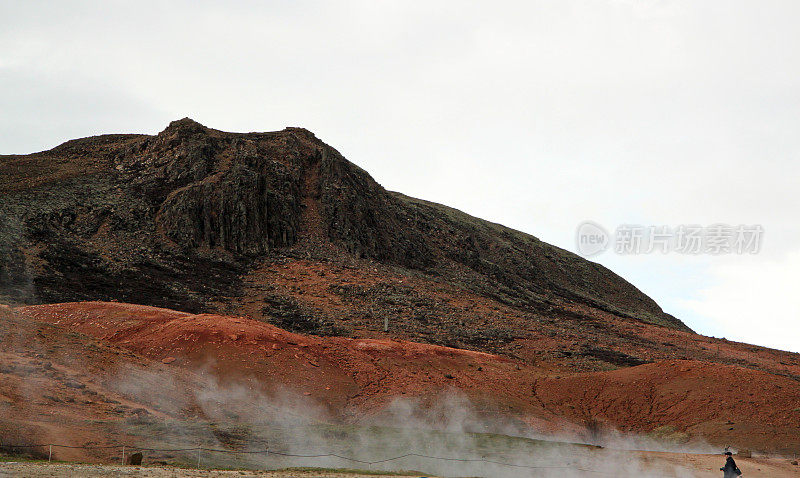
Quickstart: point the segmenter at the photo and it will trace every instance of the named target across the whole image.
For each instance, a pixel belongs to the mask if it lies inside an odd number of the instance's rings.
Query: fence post
[[[125,447],[123,444],[122,449],[122,465],[125,465]]]
[[[52,462],[51,461],[52,455],[52,444],[49,445],[48,463]]]
[[[200,466],[200,460],[201,448],[198,448],[197,455],[197,467],[199,470]]]

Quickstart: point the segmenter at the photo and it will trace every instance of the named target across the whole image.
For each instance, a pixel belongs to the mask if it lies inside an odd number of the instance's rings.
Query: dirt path
[[[688,454],[678,453],[646,452],[639,452],[634,455],[639,455],[643,461],[656,468],[660,468],[659,464],[663,464],[668,469],[689,469],[693,478],[718,478],[722,475],[719,469],[725,462],[723,455]],[[736,462],[742,473],[743,478],[763,477],[774,478],[787,478],[792,477],[796,478],[800,476],[800,466],[793,465],[791,459],[775,457],[759,457],[747,458],[735,457]]]

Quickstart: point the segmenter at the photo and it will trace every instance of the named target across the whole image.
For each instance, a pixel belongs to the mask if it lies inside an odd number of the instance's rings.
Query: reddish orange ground
[[[195,315],[159,308],[117,303],[88,302],[24,307],[0,310],[15,325],[5,332],[3,362],[41,372],[24,377],[15,368],[0,370],[0,405],[9,408],[7,416],[25,416],[27,424],[58,434],[57,424],[37,424],[36,416],[45,408],[51,413],[95,417],[110,416],[119,405],[71,396],[81,390],[63,386],[64,380],[82,381],[102,395],[104,386],[129,363],[170,373],[177,385],[166,386],[158,393],[191,395],[196,374],[215,376],[220,382],[245,384],[252,389],[271,390],[286,387],[326,407],[334,415],[351,422],[377,413],[396,397],[412,397],[430,403],[446,389],[459,389],[483,412],[524,421],[539,431],[581,436],[587,423],[644,434],[664,425],[719,445],[730,444],[756,449],[787,452],[800,451],[800,382],[763,371],[690,360],[669,360],[605,372],[566,374],[545,365],[491,354],[395,340],[305,336],[284,331],[269,324],[247,318],[207,314]],[[54,400],[29,397],[19,391],[34,379]],[[128,404],[129,409],[143,407],[156,416],[181,412],[166,410],[145,402]],[[82,335],[72,336],[76,332],[94,338],[97,342],[75,358]],[[771,363],[771,357],[751,354],[747,360]],[[113,392],[113,401],[126,404],[125,393]],[[57,379],[48,369],[70,377]],[[72,340],[75,351],[63,342]]]
[[[373,309],[372,298],[345,297],[334,292],[335,286],[354,287],[360,290],[382,287],[413,291],[412,296],[428,304],[435,303],[448,314],[438,326],[456,324],[460,330],[480,329],[489,325],[516,331],[518,337],[506,343],[485,343],[479,348],[518,359],[548,371],[570,373],[596,370],[608,365],[581,355],[587,345],[623,353],[647,361],[694,360],[753,368],[773,374],[800,377],[800,355],[648,324],[637,320],[623,318],[586,305],[564,304],[549,312],[555,319],[551,321],[536,321],[527,316],[525,311],[447,283],[397,270],[375,262],[362,261],[349,268],[339,263],[297,259],[281,264],[269,264],[255,268],[244,278],[245,290],[241,296],[231,298],[230,308],[250,317],[261,317],[265,296],[276,294],[292,298],[315,314],[334,316],[336,322],[352,325],[351,336],[372,338],[390,336],[410,341],[431,341],[431,335],[420,335],[418,322],[411,318],[417,308],[412,304],[397,304],[392,311]],[[382,333],[382,313],[394,312],[387,335]],[[217,310],[227,310],[220,305]]]

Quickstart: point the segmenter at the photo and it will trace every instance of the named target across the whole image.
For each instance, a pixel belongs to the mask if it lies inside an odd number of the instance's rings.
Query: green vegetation
[[[407,471],[379,471],[358,469],[342,468],[326,468],[304,467],[290,467],[277,470],[278,471],[283,471],[305,473],[333,473],[342,474],[365,475],[398,476],[415,476],[424,475],[425,473],[411,470]]]
[[[410,453],[448,457],[479,457],[499,461],[513,461],[520,456],[535,456],[543,451],[564,447],[584,446],[490,433],[459,433],[416,428],[376,426],[342,425],[301,419],[284,421],[210,422],[199,420],[131,420],[116,424],[139,446],[177,451],[145,451],[145,462],[188,467],[196,467],[197,451],[179,449],[200,447],[227,452],[204,450],[200,453],[202,467],[234,469],[306,469],[296,467],[326,468],[339,470],[349,465],[364,466],[340,457],[351,457],[358,460],[377,461]],[[377,467],[391,468],[404,466],[403,459]],[[306,457],[294,457],[285,455],[317,455],[334,454],[340,456]]]
[[[666,425],[655,428],[648,435],[652,438],[672,444],[683,444],[688,442],[690,437],[687,433],[676,430],[674,426]]]

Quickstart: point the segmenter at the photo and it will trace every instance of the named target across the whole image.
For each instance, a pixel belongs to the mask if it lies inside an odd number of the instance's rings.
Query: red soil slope
[[[245,318],[205,314],[194,315],[153,307],[114,303],[89,302],[84,303],[32,306],[15,309],[23,316],[65,327],[122,347],[148,358],[192,370],[207,369],[225,381],[251,381],[264,388],[283,386],[318,398],[342,413],[354,407],[362,411],[367,407],[379,407],[393,396],[401,394],[422,395],[437,392],[445,383],[463,389],[500,387],[506,376],[518,368],[509,359],[485,353],[417,343],[387,340],[305,336],[288,332],[266,323]]]
[[[251,388],[270,390],[287,387],[314,400],[345,420],[357,420],[378,412],[396,397],[407,396],[431,402],[445,389],[459,389],[483,412],[524,421],[539,431],[581,435],[589,424],[643,434],[664,426],[692,436],[701,436],[717,445],[728,444],[782,452],[800,451],[800,382],[758,370],[687,360],[673,360],[603,372],[569,374],[496,355],[404,341],[307,336],[291,333],[268,324],[243,317],[183,313],[165,309],[117,303],[89,302],[20,307],[13,311],[27,323],[47,323],[64,330],[88,335],[115,349],[126,349],[134,354],[121,360],[152,360],[157,366],[187,374],[210,374],[223,383],[246,383]]]

